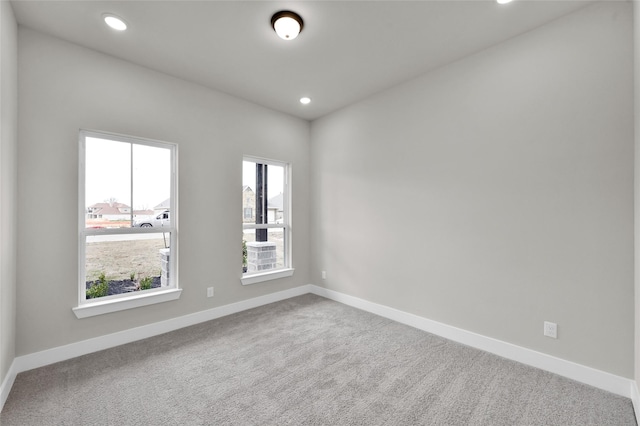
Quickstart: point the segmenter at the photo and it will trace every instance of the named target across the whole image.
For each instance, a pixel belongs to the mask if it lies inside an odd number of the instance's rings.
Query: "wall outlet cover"
[[[548,337],[555,338],[553,339],[557,338],[557,324],[552,322],[545,321],[544,324],[544,335]]]

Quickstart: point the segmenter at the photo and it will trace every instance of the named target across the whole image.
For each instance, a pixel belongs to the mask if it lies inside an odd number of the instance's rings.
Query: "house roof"
[[[280,195],[275,196],[268,200],[268,208],[273,209],[277,209],[277,211],[283,211],[283,207],[284,199],[283,193],[278,194]]]
[[[114,203],[112,204],[104,202],[106,203],[97,203],[92,205],[87,208],[92,210],[92,214],[103,215],[119,215],[125,214],[129,213],[122,210],[130,209],[130,206],[122,203]],[[155,211],[146,209],[144,210],[133,210],[133,215],[153,215]]]
[[[170,197],[154,207],[154,210],[167,209],[171,208],[170,207]]]
[[[104,208],[108,207],[119,208],[129,208],[131,207],[125,204],[116,202],[112,203],[106,202],[102,202],[104,203],[96,203],[92,205],[89,206],[89,208]]]
[[[92,210],[92,214],[105,215],[119,215],[124,214],[123,210],[130,209],[130,206],[122,203],[116,203],[118,202],[112,203],[105,202],[103,203],[97,203],[90,206],[87,208]]]

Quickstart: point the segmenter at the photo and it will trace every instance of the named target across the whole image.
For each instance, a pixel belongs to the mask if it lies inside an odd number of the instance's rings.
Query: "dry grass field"
[[[86,281],[95,281],[102,272],[105,273],[107,280],[118,280],[129,279],[133,273],[136,279],[146,277],[156,277],[161,275],[161,266],[159,250],[165,248],[163,238],[157,239],[144,239],[121,241],[104,241],[87,243],[86,254]]]
[[[86,248],[86,261],[85,268],[87,281],[95,281],[101,273],[105,273],[108,281],[130,279],[131,274],[135,274],[135,279],[147,277],[158,277],[161,273],[161,267],[159,250],[165,248],[165,242],[161,234],[155,234],[155,238],[138,238],[134,236],[128,236],[133,239],[111,241],[107,238],[95,237],[89,240],[100,240],[96,242],[88,242]],[[131,228],[131,222],[127,220],[86,219],[87,228]]]

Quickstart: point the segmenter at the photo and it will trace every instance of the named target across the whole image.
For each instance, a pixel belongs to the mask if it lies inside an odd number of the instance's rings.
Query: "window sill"
[[[249,275],[244,275],[241,279],[242,285],[249,285],[271,280],[273,280],[287,277],[292,276],[295,270],[294,268],[289,268],[285,269],[281,269],[274,271],[262,273],[253,274]]]
[[[130,297],[92,302],[81,305],[72,309],[77,318],[84,318],[135,308],[179,299],[182,289],[174,289],[170,289],[147,293],[148,294],[137,294]]]

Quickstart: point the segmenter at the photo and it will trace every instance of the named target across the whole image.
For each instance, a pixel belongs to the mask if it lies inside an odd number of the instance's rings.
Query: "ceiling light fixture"
[[[285,40],[294,40],[302,30],[303,26],[303,20],[299,15],[291,11],[286,11],[282,10],[274,14],[271,19],[271,23],[273,28],[279,37]]]
[[[498,2],[496,3],[502,4],[506,4],[511,2],[513,0],[495,0]]]
[[[115,15],[106,13],[104,15],[103,13],[103,18],[106,24],[113,29],[120,31],[123,31],[127,29],[127,25],[124,20]]]
[[[299,100],[301,104],[306,105],[310,103],[311,102],[311,98],[307,97],[303,97]]]

